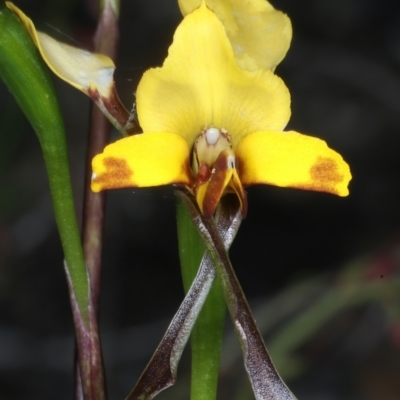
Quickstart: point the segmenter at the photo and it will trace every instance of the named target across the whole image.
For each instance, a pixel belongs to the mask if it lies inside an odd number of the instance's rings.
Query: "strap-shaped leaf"
[[[65,131],[54,87],[49,72],[32,40],[18,19],[4,4],[0,4],[0,77],[6,84],[37,134],[42,150],[48,175],[56,220],[65,257],[65,266],[68,283],[77,339],[79,366],[82,373],[83,394],[85,399],[104,400],[105,392],[97,325],[90,296],[88,275],[84,259],[74,206],[70,179]]]
[[[88,322],[87,310],[88,302],[88,282],[86,270],[74,208],[69,169],[64,126],[57,98],[50,74],[28,33],[19,20],[4,4],[0,4],[0,76],[14,97],[32,126],[39,140],[46,165],[56,220],[76,301],[85,323]],[[2,134],[12,134],[12,132],[2,132]]]

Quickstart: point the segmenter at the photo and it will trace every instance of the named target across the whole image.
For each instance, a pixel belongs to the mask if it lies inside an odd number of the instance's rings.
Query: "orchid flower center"
[[[199,172],[202,173],[207,169],[211,172],[217,159],[221,152],[225,150],[232,151],[230,162],[234,168],[235,162],[235,158],[232,149],[230,136],[226,130],[213,127],[206,127],[197,138],[193,147],[193,158],[192,167],[194,175],[197,176]]]
[[[223,128],[219,129],[211,126],[212,127],[205,127],[196,140],[193,147],[193,152],[192,169],[195,179],[193,190],[200,208],[205,215],[210,216],[214,213],[220,199],[225,193],[234,192],[238,195],[242,208],[245,214],[246,202],[245,193],[240,182],[236,169],[236,159],[235,154],[232,148],[231,141],[228,131]]]

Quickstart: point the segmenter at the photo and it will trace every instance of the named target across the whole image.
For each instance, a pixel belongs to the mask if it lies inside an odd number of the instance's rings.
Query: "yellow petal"
[[[145,132],[171,132],[181,135],[187,141],[190,148],[194,141],[205,125],[226,129],[232,137],[233,148],[237,145],[242,137],[252,132],[268,130],[283,130],[290,116],[290,95],[282,80],[268,70],[260,70],[256,72],[243,71],[236,64],[231,46],[223,26],[214,13],[203,5],[185,18],[177,29],[167,58],[162,68],[151,69],[144,74],[137,91],[137,107],[140,124]]]
[[[239,161],[239,174],[241,182],[245,186],[257,184],[269,184],[284,187],[288,187],[332,193],[341,196],[349,195],[348,184],[351,179],[349,166],[338,153],[328,147],[326,143],[320,139],[292,132],[258,132],[250,135],[243,139],[239,145],[236,154]]]
[[[13,11],[21,20],[25,26],[39,50],[44,60],[52,71],[62,79],[71,85],[87,94],[90,88],[98,91],[101,97],[109,97],[110,92],[114,84],[113,75],[115,68],[113,61],[107,56],[93,53],[59,42],[42,32],[37,32],[33,23],[26,15],[11,2],[6,2],[7,7]]]
[[[292,29],[290,19],[283,13],[274,9],[266,0],[206,0],[207,5],[218,17],[223,22],[234,51],[236,60],[241,68],[251,71],[261,68],[268,69],[273,69],[281,62],[289,48],[292,35]],[[201,0],[179,0],[178,2],[183,15],[187,15],[201,5]]]
[[[96,156],[92,162],[93,173],[92,180],[92,191],[97,192],[108,189],[131,187],[144,187],[164,185],[172,183],[190,185],[191,181],[191,175],[189,161],[189,152],[186,142],[178,135],[167,133],[145,133],[124,138],[106,147],[103,153]]]

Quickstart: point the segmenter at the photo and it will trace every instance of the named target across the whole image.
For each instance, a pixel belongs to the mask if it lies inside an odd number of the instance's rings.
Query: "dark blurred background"
[[[275,0],[272,5],[290,15],[294,33],[290,52],[275,72],[284,79],[292,94],[292,115],[289,128],[323,138],[349,162],[353,175],[348,198],[274,187],[256,187],[248,189],[249,211],[231,250],[231,258],[280,373],[300,400],[400,400],[400,301],[398,287],[400,259],[400,2],[385,0]],[[37,139],[6,88],[0,84],[0,399],[72,399],[73,329],[62,262],[63,256],[55,225],[45,169]],[[103,274],[101,321],[110,399],[121,399],[130,391],[150,357],[183,297],[176,238],[175,201],[172,188],[111,191],[108,195]],[[121,0],[121,45],[115,78],[122,98],[129,110],[137,84],[145,69],[161,65],[181,17],[175,0]],[[62,40],[90,49],[97,16],[96,1],[72,0],[14,0],[34,20],[38,28]],[[89,101],[79,92],[55,78],[67,129],[71,170],[79,219],[81,212],[85,149],[88,124]],[[229,321],[221,371],[220,399],[252,399],[252,397]],[[187,399],[189,395],[189,356],[188,352],[181,363],[177,385],[161,394],[160,399]],[[357,295],[347,297],[353,289]]]

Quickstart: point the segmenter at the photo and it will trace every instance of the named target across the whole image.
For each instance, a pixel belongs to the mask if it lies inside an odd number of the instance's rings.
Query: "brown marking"
[[[119,125],[118,129],[122,130],[126,135],[141,133],[142,131],[139,125],[136,113],[136,111],[131,115],[126,109],[122,103],[119,97],[114,82],[110,89],[108,97],[102,97],[94,84],[91,84],[88,89],[88,95],[100,108],[104,107],[107,112],[115,121]]]
[[[143,132],[139,125],[138,118],[136,112],[136,107],[133,108],[132,114],[128,112],[122,103],[119,97],[114,83],[112,87],[108,98],[102,97],[103,104],[108,111],[115,119],[124,129],[128,135],[137,134]]]
[[[220,153],[211,169],[208,165],[204,164],[200,167],[192,188],[195,194],[198,188],[209,181],[201,207],[204,216],[209,217],[213,215],[223,195],[234,192],[238,196],[242,213],[242,217],[245,218],[247,214],[247,196],[240,181],[237,182],[234,174],[226,187],[224,186],[226,174],[228,170],[227,159],[229,156],[227,149]]]
[[[215,212],[219,202],[223,194],[224,190],[223,184],[224,176],[223,172],[213,174],[211,178],[204,197],[202,206],[203,210],[204,217],[211,217]]]
[[[211,171],[210,167],[206,164],[202,164],[204,165],[201,165],[198,171],[197,176],[193,184],[193,188],[194,190],[205,183],[210,179],[211,175]]]
[[[90,84],[88,90],[88,95],[95,103],[99,102],[100,98],[100,95],[96,86],[92,84]]]
[[[121,159],[110,157],[108,157],[103,159],[103,164],[107,171],[100,175],[95,178],[95,182],[100,185],[104,189],[112,189],[130,187],[135,187],[131,179],[133,172],[129,167],[127,162],[125,159]]]
[[[337,189],[338,184],[342,182],[345,176],[339,173],[337,163],[333,160],[329,158],[319,157],[314,165],[310,169],[311,183],[297,184],[291,185],[291,187],[300,189],[309,190],[332,193],[333,194],[340,195],[340,193]]]
[[[215,212],[219,202],[221,198],[225,191],[226,187],[224,186],[226,174],[228,169],[227,162],[227,156],[226,151],[222,151],[219,155],[212,168],[208,186],[203,200],[203,213],[205,217],[211,217]]]

